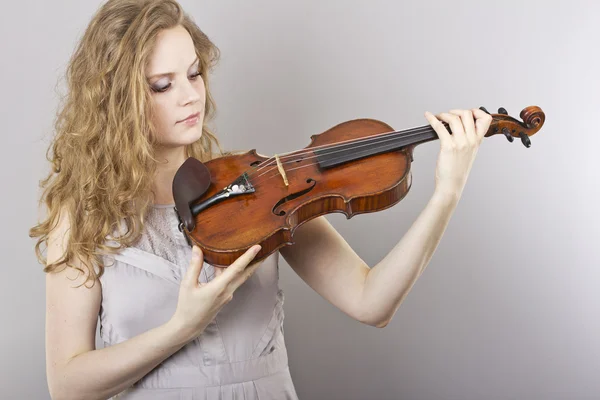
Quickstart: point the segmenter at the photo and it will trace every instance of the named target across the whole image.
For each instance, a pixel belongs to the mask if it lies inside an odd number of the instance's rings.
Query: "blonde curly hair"
[[[131,245],[140,235],[144,224],[144,216],[153,203],[152,183],[157,161],[154,152],[156,136],[152,122],[151,93],[144,72],[158,34],[162,30],[183,26],[191,35],[200,64],[200,71],[206,87],[205,119],[201,139],[186,147],[186,157],[195,157],[203,162],[225,154],[216,138],[205,125],[214,115],[215,106],[208,86],[207,73],[219,60],[219,50],[174,0],[108,0],[94,15],[72,56],[66,71],[67,93],[64,97],[54,125],[55,134],[46,156],[52,167],[48,177],[40,181],[40,187],[44,189],[38,205],[45,203],[48,210],[47,217],[29,230],[29,236],[38,238],[35,248],[37,259],[45,265],[44,272],[52,272],[63,264],[78,269],[94,281],[104,273],[103,255]],[[62,258],[47,265],[41,246],[48,243],[50,234],[62,217],[71,221],[68,238]],[[111,237],[124,222],[127,230],[119,237]],[[106,245],[107,236],[119,244],[118,248]],[[217,145],[219,153],[213,152],[213,144]]]

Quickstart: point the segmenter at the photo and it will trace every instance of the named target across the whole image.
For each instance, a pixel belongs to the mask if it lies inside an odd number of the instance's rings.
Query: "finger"
[[[464,128],[460,119],[458,116],[448,113],[440,113],[437,117],[443,121],[448,123],[452,132],[453,141],[457,144],[466,144],[466,139],[464,131]]]
[[[489,114],[484,112],[483,110],[477,109],[472,109],[473,114],[476,119],[475,123],[476,129],[476,134],[481,141],[488,131],[492,121],[493,121],[493,117]]]
[[[250,248],[222,272],[218,277],[219,281],[221,281],[226,285],[232,282],[237,276],[241,275],[246,268],[248,264],[252,261],[261,248],[261,245],[255,245]]]
[[[263,263],[263,261],[259,261],[245,268],[245,269],[240,275],[236,276],[230,284],[230,289],[235,290],[250,278],[254,273]]]
[[[203,265],[203,255],[201,249],[197,246],[193,246],[192,253],[192,257],[190,263],[182,281],[182,285],[184,285],[187,287],[197,287],[198,283],[199,276]]]
[[[452,140],[449,133],[444,125],[431,113],[427,111],[425,114],[426,119],[427,119],[432,127],[438,135],[440,141],[443,146],[450,144]]]
[[[467,140],[471,143],[476,143],[477,139],[477,135],[475,129],[475,122],[473,114],[471,110],[450,110],[451,113],[460,117],[462,122]]]
[[[219,267],[215,266],[214,268],[214,272],[215,276],[216,277],[220,276],[223,272],[224,270],[224,268]]]

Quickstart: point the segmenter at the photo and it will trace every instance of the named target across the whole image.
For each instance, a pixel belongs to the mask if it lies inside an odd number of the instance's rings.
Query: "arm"
[[[411,227],[394,248],[373,268],[369,272],[365,280],[362,294],[364,318],[375,323],[379,328],[387,325],[409,292],[416,281],[421,275],[430,261],[445,231],[458,202],[457,196],[436,191]]]
[[[224,305],[231,301],[233,294],[263,263],[248,266],[261,247],[254,245],[208,283],[200,283],[199,278],[203,265],[203,255],[197,247],[193,248],[191,261],[181,282],[176,311],[168,322],[123,342],[100,350],[95,349],[95,339],[96,323],[101,301],[101,284],[98,280],[91,288],[81,284],[86,280],[76,269],[64,266],[60,271],[48,273],[46,283],[47,296],[46,325],[47,376],[51,396],[55,399],[104,399],[119,393],[133,384],[203,331]],[[61,218],[58,227],[51,232],[48,245],[48,262],[52,263],[59,260],[64,252],[69,225],[66,219]]]
[[[436,171],[436,189],[429,202],[405,235],[398,243],[378,264],[371,268],[358,256],[338,232],[322,217],[311,220],[298,227],[294,235],[296,244],[282,248],[280,252],[296,273],[319,294],[342,311],[361,322],[378,327],[385,327],[389,322],[404,299],[429,262],[442,236],[457,205],[479,146],[491,122],[491,117],[480,110],[473,109],[469,111],[454,110],[439,117],[450,124],[452,131],[451,136],[442,124],[428,112],[426,116],[438,134],[441,142],[441,148]],[[476,125],[473,119],[474,114],[477,118]]]
[[[100,281],[96,282],[92,287],[80,285],[86,279],[80,272],[70,267],[65,267],[57,272],[48,273],[46,277],[46,363],[49,390],[53,399],[105,399],[120,392],[141,378],[161,362],[182,347],[191,337],[184,335],[175,323],[171,322],[153,329],[119,344],[95,351],[95,335],[97,319],[101,300]],[[64,251],[69,224],[66,218],[62,218],[58,226],[50,235],[48,247],[48,261],[52,262],[59,259]]]
[[[418,218],[398,244],[377,264],[372,269],[360,258],[344,239],[325,218],[321,217],[309,221],[297,228],[294,236],[295,244],[281,249],[281,254],[295,272],[312,288],[324,298],[351,317],[366,324],[378,327],[385,327],[391,319],[393,315],[427,265],[440,241],[451,215],[457,203],[456,197],[436,192]]]

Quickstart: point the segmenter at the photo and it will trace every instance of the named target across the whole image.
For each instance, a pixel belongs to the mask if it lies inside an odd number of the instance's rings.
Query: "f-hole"
[[[313,189],[316,184],[315,180],[311,178],[306,180],[306,183],[311,184],[309,187],[303,190],[289,195],[279,200],[273,208],[272,212],[276,215],[283,216],[287,213],[283,210],[279,211],[277,210],[286,203],[299,197],[309,192]]]

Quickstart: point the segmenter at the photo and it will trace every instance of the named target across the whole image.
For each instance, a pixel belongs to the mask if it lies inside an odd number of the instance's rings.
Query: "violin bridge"
[[[275,155],[275,158],[277,163],[278,169],[280,173],[283,178],[284,182],[286,186],[289,186],[289,182],[288,182],[286,174],[284,169],[282,165],[278,155]]]

